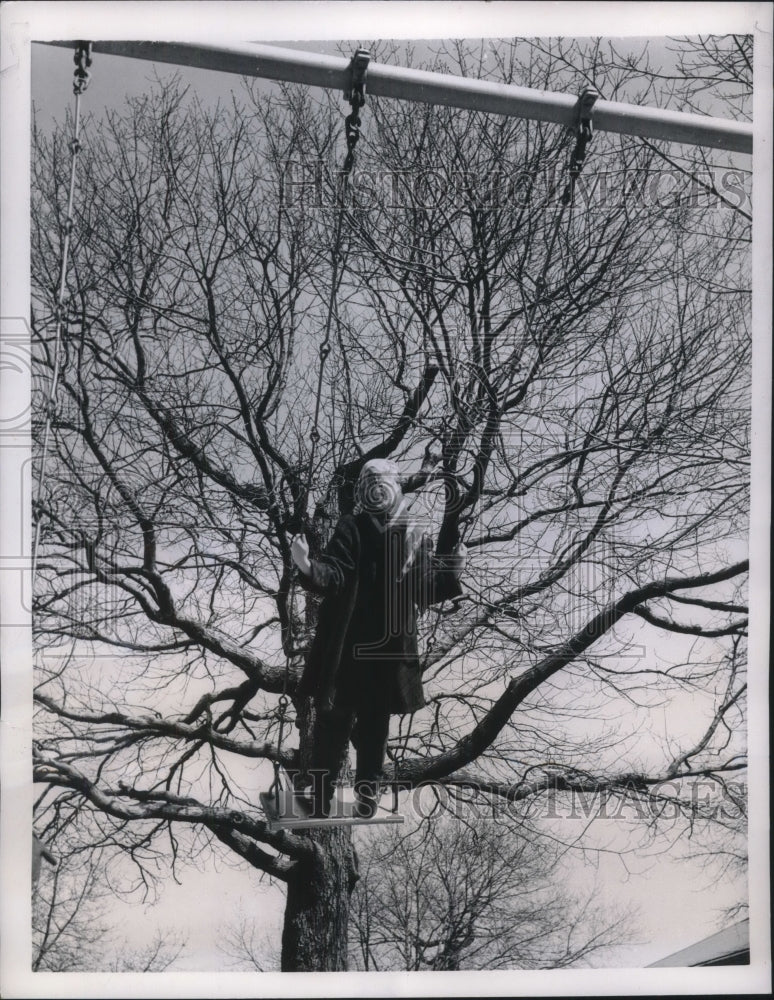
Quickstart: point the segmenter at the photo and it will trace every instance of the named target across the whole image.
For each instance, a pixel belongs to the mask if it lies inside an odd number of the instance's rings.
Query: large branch
[[[238,844],[240,854],[256,866],[279,878],[285,878],[288,865],[258,849],[248,850],[247,840],[260,841],[296,860],[307,858],[315,852],[315,846],[312,842],[284,831],[270,834],[266,823],[240,811],[214,806],[206,806],[191,798],[183,798],[167,792],[136,790],[122,783],[117,790],[101,787],[64,761],[36,756],[33,762],[33,780],[74,790],[102,812],[123,821],[138,822],[153,820],[203,825],[225,842]]]
[[[247,651],[240,645],[214,633],[199,622],[183,616],[172,605],[160,614],[149,605],[145,610],[151,620],[180,630],[198,645],[227,660],[239,668],[262,689],[275,693],[282,692],[284,685],[284,668],[271,666],[254,654]],[[288,679],[291,689],[297,681],[297,671],[289,667],[291,674]]]
[[[99,582],[119,586],[131,595],[152,622],[178,630],[184,634],[191,642],[228,661],[243,671],[254,685],[270,692],[279,693],[285,686],[284,668],[270,665],[240,645],[217,633],[200,622],[183,614],[178,608],[168,585],[156,567],[154,557],[150,555],[146,544],[145,561],[142,570],[129,566],[111,566],[109,572],[95,564],[90,568]],[[142,591],[129,585],[129,578],[150,585],[154,591],[155,603]],[[288,679],[291,686],[297,682],[296,671],[289,668],[291,675]],[[149,532],[154,532],[152,522],[148,520]]]
[[[251,864],[255,868],[260,869],[281,880],[286,880],[294,864],[276,858],[261,850],[250,837],[237,830],[216,823],[211,828],[220,841]]]
[[[749,561],[745,560],[723,570],[684,578],[675,577],[653,582],[629,592],[607,606],[589,621],[586,626],[532,667],[510,681],[505,690],[482,720],[451,749],[428,759],[407,762],[400,767],[397,774],[399,780],[411,784],[445,778],[474,761],[491,746],[518,706],[547,679],[571,663],[600,638],[612,629],[621,619],[647,600],[668,595],[675,590],[703,587],[730,579],[748,570]]]
[[[265,759],[281,763],[286,769],[294,765],[294,755],[292,751],[279,752],[273,743],[246,742],[233,739],[214,729],[210,721],[194,725],[184,721],[172,721],[156,716],[129,716],[117,711],[100,713],[75,711],[64,707],[42,693],[36,692],[35,700],[53,714],[61,718],[94,726],[115,726],[151,737],[162,737],[191,742],[205,742],[215,748],[234,753],[246,758]],[[205,708],[204,702],[200,701],[197,714]],[[192,719],[195,715],[190,712],[186,719]],[[238,697],[238,689],[234,689],[234,696]]]
[[[683,595],[670,595],[670,600],[683,604],[730,613],[748,614],[750,608],[746,605],[718,601],[704,600],[699,598],[687,597]]]
[[[720,776],[746,769],[748,763],[732,759],[713,767],[693,768],[673,771],[672,767],[659,774],[643,774],[628,772],[604,776],[591,775],[570,767],[561,771],[544,772],[534,779],[523,779],[510,783],[494,781],[484,776],[466,772],[442,779],[437,783],[448,789],[469,790],[511,803],[524,802],[544,793],[555,792],[579,793],[585,795],[614,795],[645,798],[658,801],[683,802],[678,795],[668,795],[658,789],[685,779],[703,778],[722,780]],[[695,813],[700,803],[692,797],[683,804]]]

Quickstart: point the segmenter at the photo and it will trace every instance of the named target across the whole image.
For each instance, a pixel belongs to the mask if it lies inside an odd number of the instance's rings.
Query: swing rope
[[[596,89],[589,86],[580,93],[578,104],[578,118],[574,129],[575,145],[569,157],[568,178],[561,196],[546,254],[540,274],[535,283],[534,298],[527,312],[526,325],[528,333],[532,333],[536,312],[546,289],[548,272],[551,265],[555,246],[566,207],[571,211],[574,204],[576,183],[585,162],[586,153],[593,136],[593,106],[599,95]],[[464,519],[464,526],[459,532],[459,540],[463,541],[471,529],[474,519],[475,508],[480,499],[480,494],[471,506],[470,512]],[[515,371],[515,367],[507,384],[509,391]]]
[[[346,193],[351,172],[354,165],[355,151],[360,135],[361,120],[360,111],[365,103],[365,77],[370,55],[366,50],[358,49],[350,62],[350,84],[344,96],[351,106],[350,114],[346,116],[344,124],[347,151],[341,174],[341,182],[338,188],[338,211],[334,235],[332,257],[331,282],[324,333],[318,352],[319,360],[314,415],[310,437],[311,443],[306,486],[305,491],[308,517],[317,445],[320,439],[319,424],[326,361],[331,349],[330,344],[333,320],[337,313],[336,303],[340,279],[339,265],[341,256],[340,249],[341,237],[346,209]],[[282,693],[278,701],[279,729],[277,745],[277,758],[274,762],[274,780],[268,794],[274,793],[275,806],[279,814],[280,804],[281,755],[289,698],[287,693],[288,687],[289,659],[286,655]],[[293,597],[293,583],[291,577],[289,605],[292,609]]]
[[[586,87],[581,93],[578,103],[578,118],[574,129],[575,145],[570,155],[568,167],[568,178],[560,200],[540,274],[536,280],[533,299],[526,312],[526,331],[531,335],[537,311],[546,289],[548,272],[552,262],[554,250],[566,208],[572,208],[576,183],[584,164],[587,148],[592,138],[592,108],[599,95],[594,87]],[[476,507],[481,499],[480,491],[469,505],[463,503],[455,520],[442,530],[438,546],[439,552],[444,552],[463,542],[472,528]],[[515,365],[506,384],[506,394],[510,389],[516,370]],[[465,508],[469,512],[463,515]],[[450,487],[456,490],[455,484]]]
[[[535,296],[527,320],[527,328],[531,332],[537,307],[545,290],[547,274],[552,261],[553,253],[564,213],[566,207],[573,208],[576,183],[584,164],[587,148],[593,136],[592,117],[592,110],[599,93],[592,87],[587,87],[580,94],[578,109],[578,119],[575,129],[575,146],[569,158],[568,179],[561,197],[549,245],[540,275],[535,283]]]
[[[91,43],[77,42],[74,58],[75,65],[73,89],[75,97],[73,135],[69,145],[71,158],[68,201],[64,225],[64,232],[55,315],[56,324],[54,338],[52,375],[45,404],[45,416],[38,489],[39,504],[32,549],[31,568],[32,586],[35,579],[42,523],[40,508],[40,498],[48,457],[52,424],[57,412],[57,393],[61,370],[61,354],[63,330],[67,323],[67,306],[68,294],[66,288],[71,237],[74,226],[73,216],[78,156],[80,149],[80,100],[90,81]]]
[[[350,64],[351,83],[344,97],[351,105],[351,110],[344,123],[347,151],[341,174],[341,182],[338,188],[338,211],[333,243],[331,283],[328,303],[324,336],[319,348],[319,363],[313,423],[310,435],[311,445],[306,488],[307,502],[311,492],[317,444],[320,439],[319,424],[325,364],[331,349],[330,343],[333,320],[337,313],[337,297],[340,280],[339,267],[341,255],[341,236],[346,210],[346,195],[351,172],[354,165],[355,151],[360,135],[361,120],[360,111],[365,103],[365,75],[370,56],[366,50],[357,50]]]

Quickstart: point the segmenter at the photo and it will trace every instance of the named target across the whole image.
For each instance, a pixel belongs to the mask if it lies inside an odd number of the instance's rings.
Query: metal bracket
[[[74,61],[76,67],[74,74],[73,92],[77,95],[82,94],[86,89],[88,85],[90,77],[89,67],[92,65],[92,43],[87,41],[78,41],[75,48]]]
[[[591,126],[594,105],[599,96],[599,92],[593,86],[587,86],[581,93],[579,97],[577,109],[578,119],[578,126],[581,127],[587,122]]]
[[[586,149],[592,138],[593,130],[593,107],[599,96],[598,90],[591,86],[587,86],[580,94],[576,108],[577,117],[574,132],[576,143],[569,160],[569,178],[562,197],[562,204],[566,206],[572,203],[574,194],[575,183],[582,169],[586,154]]]
[[[353,55],[348,68],[349,80],[348,84],[344,91],[344,98],[351,103],[364,104],[367,69],[370,59],[369,50],[359,49]]]

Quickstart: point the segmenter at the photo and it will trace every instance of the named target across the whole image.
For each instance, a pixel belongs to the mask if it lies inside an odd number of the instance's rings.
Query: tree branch
[[[714,572],[683,578],[674,577],[651,583],[629,592],[610,604],[588,622],[586,626],[535,665],[510,681],[506,689],[483,719],[451,749],[428,759],[404,763],[397,772],[397,779],[415,784],[446,777],[470,763],[490,747],[517,707],[547,679],[568,665],[644,601],[669,594],[675,590],[702,587],[727,580],[746,571],[749,563],[745,560],[727,568]]]
[[[199,804],[195,799],[181,798],[170,793],[150,792],[122,787],[117,791],[102,788],[73,767],[60,760],[43,758],[35,754],[33,761],[33,780],[74,790],[104,813],[126,821],[158,820],[203,825],[218,835],[239,832],[242,846],[247,838],[263,842],[296,860],[314,856],[315,847],[311,841],[283,831],[279,833],[270,833],[266,823],[236,810]],[[263,852],[251,855],[255,861],[260,861]]]
[[[701,626],[682,624],[658,617],[643,605],[634,609],[633,612],[651,625],[671,632],[708,637],[717,637],[741,633],[747,626],[749,620],[745,619],[731,624],[724,628],[718,629],[707,629]]]
[[[211,727],[209,721],[191,726],[186,721],[195,717],[191,712],[183,722],[174,722],[156,716],[132,717],[116,711],[105,713],[77,712],[66,708],[40,692],[36,692],[35,701],[60,718],[96,725],[117,726],[152,737],[165,737],[187,741],[203,741],[218,749],[239,754],[244,757],[255,759],[266,759],[279,762],[285,767],[291,767],[295,761],[293,751],[277,752],[276,746],[271,743],[243,742],[229,738]]]

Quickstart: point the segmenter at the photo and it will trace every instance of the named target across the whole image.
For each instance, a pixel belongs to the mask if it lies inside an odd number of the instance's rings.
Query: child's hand
[[[293,561],[297,568],[307,575],[311,573],[311,564],[309,558],[309,546],[305,538],[301,535],[297,535],[291,541],[291,554]]]

